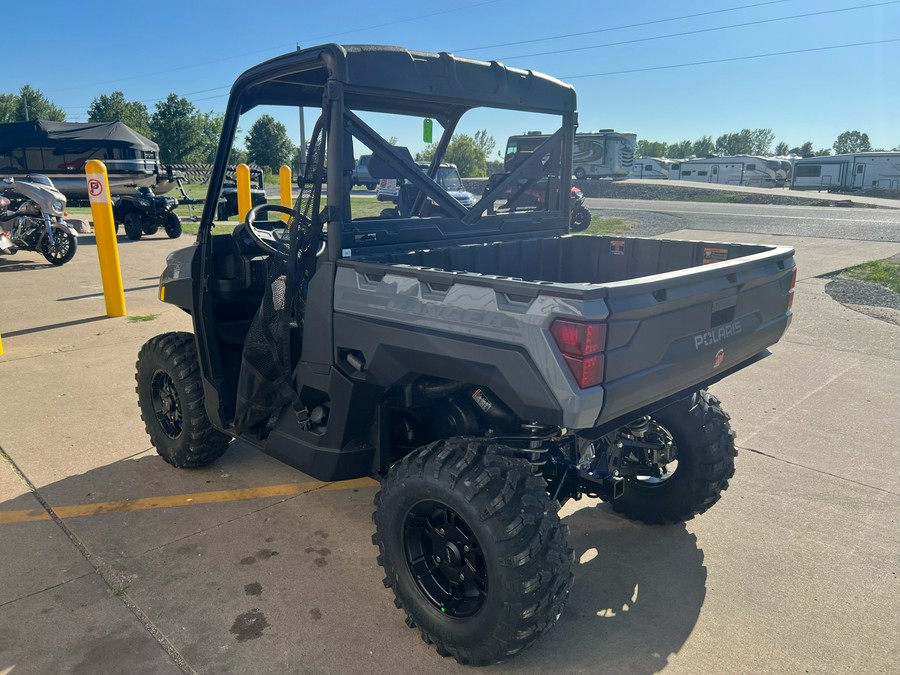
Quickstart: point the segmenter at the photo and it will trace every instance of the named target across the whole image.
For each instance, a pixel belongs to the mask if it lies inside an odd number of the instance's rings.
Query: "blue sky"
[[[508,65],[541,71],[572,83],[577,88],[581,130],[605,128],[637,132],[639,139],[673,141],[760,127],[773,128],[777,141],[798,145],[809,139],[816,148],[830,147],[840,132],[854,129],[868,133],[874,147],[900,147],[900,88],[896,74],[900,58],[900,0],[701,0],[623,2],[520,0],[458,0],[451,5],[409,0],[378,1],[230,3],[201,0],[144,2],[45,0],[39,4],[7,2],[3,12],[5,53],[0,91],[10,93],[29,83],[66,111],[69,121],[84,121],[93,97],[121,89],[128,100],[142,100],[152,112],[155,102],[172,92],[185,96],[203,111],[223,111],[229,85],[245,68],[294,48],[328,42],[393,44],[428,51],[449,51],[471,58],[500,60]],[[508,135],[525,131],[514,121],[495,120],[489,132],[501,147]],[[284,119],[293,138],[298,134],[294,116]],[[416,149],[416,139],[400,139]]]

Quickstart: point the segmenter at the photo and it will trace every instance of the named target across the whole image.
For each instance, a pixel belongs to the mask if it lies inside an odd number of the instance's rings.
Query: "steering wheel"
[[[256,227],[255,222],[259,216],[270,211],[273,211],[291,216],[296,224],[307,227],[312,223],[307,218],[294,209],[278,204],[259,204],[251,209],[247,214],[244,223],[245,228],[257,246],[268,253],[287,257],[289,252],[278,246],[279,242],[286,242],[288,238],[287,230],[284,225],[267,230]]]

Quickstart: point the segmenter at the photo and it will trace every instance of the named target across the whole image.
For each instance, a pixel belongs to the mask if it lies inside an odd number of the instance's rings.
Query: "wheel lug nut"
[[[465,575],[461,573],[460,575],[459,573],[459,579],[462,581],[466,580],[465,579]]]
[[[469,546],[465,544],[463,548],[464,552],[469,552],[470,550]]]
[[[435,556],[435,560],[437,563],[441,563],[441,557],[439,556]]]

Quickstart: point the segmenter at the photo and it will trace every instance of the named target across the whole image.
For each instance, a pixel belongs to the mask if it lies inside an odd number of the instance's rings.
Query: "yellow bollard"
[[[102,161],[91,160],[86,163],[86,176],[97,248],[101,271],[107,315],[113,317],[125,316],[126,312],[123,286],[108,179],[107,169]]]
[[[280,193],[281,205],[291,208],[293,207],[292,190],[292,175],[291,168],[286,165],[282,165],[279,172],[280,186]],[[286,214],[282,214],[282,220],[287,223],[291,216]]]
[[[243,222],[247,214],[252,207],[250,180],[250,171],[248,165],[241,163],[236,168],[237,193],[238,209],[238,222]]]
[[[0,336],[0,355],[4,354],[3,353],[2,340],[2,336]]]

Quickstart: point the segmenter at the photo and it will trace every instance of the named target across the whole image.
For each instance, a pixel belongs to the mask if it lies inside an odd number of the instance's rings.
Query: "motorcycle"
[[[48,177],[41,175],[29,175],[17,180],[11,177],[4,178],[0,187],[0,196],[8,203],[0,209],[0,254],[11,255],[21,250],[40,252],[52,265],[61,265],[71,260],[77,249],[77,231],[64,220],[66,197],[55,188]]]
[[[578,188],[573,186],[571,189],[570,214],[570,231],[575,232],[582,232],[590,226],[592,215],[585,205],[585,198],[583,192]]]

